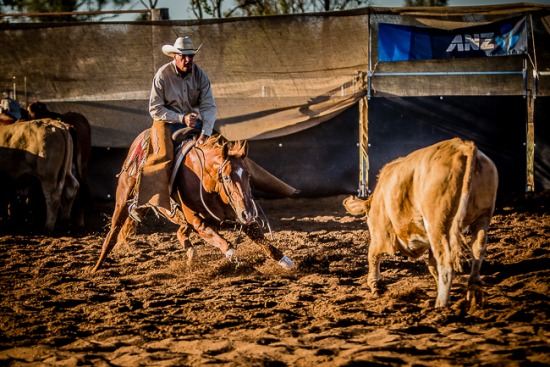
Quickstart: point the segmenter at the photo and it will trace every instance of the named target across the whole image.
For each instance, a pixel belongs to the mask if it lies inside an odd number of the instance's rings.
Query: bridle
[[[243,224],[237,221],[222,220],[215,215],[205,202],[203,194],[204,188],[204,184],[203,186],[204,179],[206,156],[203,149],[195,145],[192,149],[195,151],[200,164],[201,170],[199,189],[200,197],[203,206],[212,217],[222,224],[225,223],[231,223],[236,225],[240,225],[239,236],[240,238],[240,231],[242,230]],[[254,221],[260,225],[260,227],[267,227],[269,233],[272,240],[274,239],[270,224],[263,210],[252,196],[250,199],[254,207],[254,211],[253,215]],[[229,203],[235,213],[236,213],[235,205],[230,194],[231,190],[227,188],[227,184],[223,178],[223,169],[229,161],[229,156],[221,164],[217,171],[217,177],[222,186]],[[200,152],[200,155],[197,153]]]
[[[203,194],[204,188],[203,184],[204,180],[203,178],[206,170],[205,165],[206,160],[204,150],[199,147],[194,146],[193,149],[196,153],[200,166],[201,170],[201,174],[199,178],[200,182],[200,186],[199,190],[201,201],[204,207],[208,212],[211,216],[221,223],[225,222],[239,224],[239,221],[234,221],[222,220],[215,215],[205,202]],[[228,187],[231,180],[226,181],[224,178],[223,171],[224,167],[229,163],[229,157],[227,157],[218,168],[217,173],[217,178],[219,182],[223,188],[224,193],[227,198],[229,204],[236,213],[236,207],[233,199],[231,194],[233,190]],[[256,222],[258,218],[258,206],[255,200],[251,197],[251,202],[253,203],[254,209],[253,217]],[[198,154],[199,151],[202,154]]]

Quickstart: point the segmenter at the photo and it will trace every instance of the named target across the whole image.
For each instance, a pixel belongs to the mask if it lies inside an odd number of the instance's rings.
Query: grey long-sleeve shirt
[[[191,73],[183,77],[177,72],[174,61],[160,67],[153,79],[149,104],[149,110],[151,117],[155,120],[160,120],[170,123],[182,123],[185,114],[193,112],[200,114],[203,124],[202,133],[211,136],[216,117],[216,106],[214,100],[210,82],[208,76],[201,68],[194,64]]]

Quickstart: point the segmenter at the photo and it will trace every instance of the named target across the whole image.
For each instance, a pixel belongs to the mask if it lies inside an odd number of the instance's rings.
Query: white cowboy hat
[[[162,48],[162,52],[166,55],[171,57],[175,54],[191,55],[195,55],[199,51],[200,47],[197,49],[194,48],[193,43],[190,37],[186,36],[187,37],[178,37],[173,45],[164,45]]]

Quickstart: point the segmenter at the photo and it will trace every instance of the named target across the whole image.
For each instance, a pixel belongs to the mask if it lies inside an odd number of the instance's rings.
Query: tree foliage
[[[9,8],[21,13],[49,13],[74,12],[78,11],[83,12],[94,12],[104,10],[107,5],[111,4],[116,9],[120,9],[131,2],[131,0],[2,0],[3,5],[2,9]],[[82,15],[62,15],[42,16],[30,17],[32,21],[43,22],[61,22],[94,20],[101,20],[106,18],[106,16],[90,14]]]
[[[190,0],[191,10],[197,19],[230,17],[237,16],[258,16],[284,14],[293,14],[313,12],[331,11],[351,9],[370,5],[370,0],[224,0]],[[132,2],[132,0],[0,0],[0,12],[9,8],[18,12],[27,13],[51,13],[83,11],[88,12],[103,11],[109,3],[115,10],[120,9]],[[73,15],[59,15],[31,17],[31,21],[44,22],[61,22],[95,20],[103,20],[113,16],[87,14]],[[404,0],[404,6],[447,6],[447,0]],[[159,0],[139,0],[146,9],[155,9]],[[144,13],[139,16],[137,20],[148,20],[151,15]],[[232,8],[227,4],[233,4]]]
[[[369,0],[235,0],[233,7],[222,11],[223,0],[192,0],[191,8],[194,14],[198,19],[202,19],[207,16],[217,18],[237,16],[256,16],[286,14],[293,14],[324,11],[343,10],[369,5]]]
[[[408,7],[415,6],[447,6],[447,0],[405,0],[404,2],[404,6]]]

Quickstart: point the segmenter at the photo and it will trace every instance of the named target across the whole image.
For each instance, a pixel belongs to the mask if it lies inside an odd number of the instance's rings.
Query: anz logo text
[[[462,52],[468,52],[472,50],[481,50],[486,51],[493,50],[496,46],[494,38],[494,32],[486,33],[468,35],[456,35],[446,50],[446,52],[451,52],[455,51]]]

